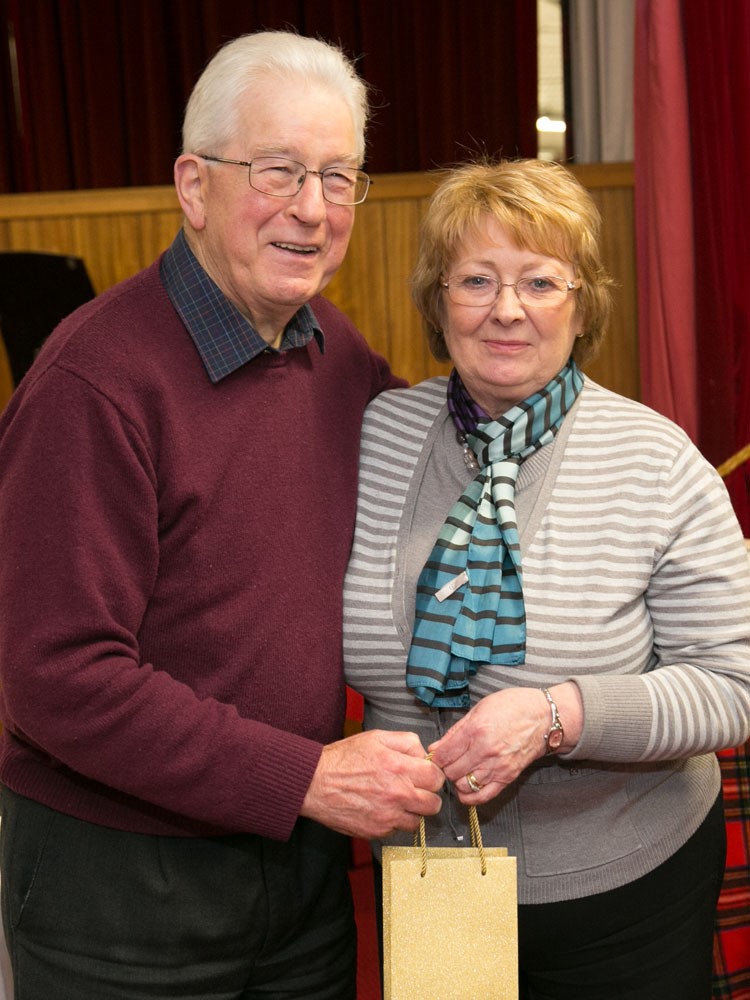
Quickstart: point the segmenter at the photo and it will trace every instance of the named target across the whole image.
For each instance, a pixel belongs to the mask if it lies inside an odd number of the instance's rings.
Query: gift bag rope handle
[[[476,807],[468,806],[472,848],[478,849],[481,867],[481,873],[484,877],[487,872],[486,860]],[[421,850],[421,877],[425,877],[427,869],[427,856],[425,822],[424,816],[420,816],[419,830],[414,832],[414,847],[419,846]]]
[[[471,846],[479,850],[482,877],[486,875],[487,867],[482,838],[476,807],[472,805],[468,807],[471,838]],[[421,868],[421,877],[426,877],[427,865],[426,832],[424,816],[420,816],[419,830],[414,832],[413,846],[420,846],[422,863]],[[432,754],[428,753],[425,758],[430,761]]]

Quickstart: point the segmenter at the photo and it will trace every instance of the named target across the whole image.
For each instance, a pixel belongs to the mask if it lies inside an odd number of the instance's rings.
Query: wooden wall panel
[[[427,174],[381,175],[376,179],[367,202],[358,208],[350,249],[342,269],[326,290],[326,295],[349,315],[374,347],[388,358],[394,370],[412,383],[434,374],[446,372],[448,367],[438,365],[431,357],[422,333],[420,317],[411,301],[408,282],[417,247],[419,221],[435,184],[434,178]]]
[[[357,207],[355,223],[347,256],[342,266],[325,291],[325,295],[347,314],[358,327],[364,332],[373,348],[382,354],[390,357],[391,343],[391,331],[388,321],[389,309],[387,273],[385,263],[387,256],[387,243],[385,209],[382,202],[374,202]]]
[[[432,173],[377,175],[367,202],[358,209],[350,247],[345,263],[325,293],[352,318],[376,350],[386,355],[395,370],[412,382],[449,371],[430,357],[421,328],[421,321],[409,295],[408,280],[417,247],[419,221],[436,182]],[[37,250],[78,255],[85,260],[94,288],[100,292],[151,263],[171,242],[182,218],[173,188],[158,187],[0,196],[0,250]],[[588,369],[593,379],[634,399],[639,397],[636,288],[633,206],[633,173],[631,164],[605,164],[573,168],[574,172],[591,191],[604,216],[604,247],[607,264],[618,284],[615,322],[598,358]]]
[[[394,370],[411,382],[418,381],[431,373],[434,366],[422,334],[420,317],[412,303],[409,290],[409,277],[415,254],[419,221],[423,206],[422,200],[396,199],[374,205],[357,220],[349,253],[342,272],[327,290],[326,295],[346,310],[373,346],[388,358]],[[345,299],[340,298],[339,289],[342,285],[358,290],[347,308]],[[373,243],[372,235],[377,234],[377,240]]]
[[[76,255],[84,259],[95,289],[100,292],[151,263],[171,242],[180,224],[181,214],[174,190],[170,187],[102,190],[86,192],[67,192],[0,196],[0,250],[38,250]]]
[[[597,356],[587,367],[587,373],[598,382],[630,398],[638,399],[640,392],[637,316],[636,265],[633,240],[623,240],[623,233],[634,233],[633,200],[632,189],[612,188],[595,188],[591,191],[605,222],[602,240],[605,264],[615,280],[613,317],[612,324]]]

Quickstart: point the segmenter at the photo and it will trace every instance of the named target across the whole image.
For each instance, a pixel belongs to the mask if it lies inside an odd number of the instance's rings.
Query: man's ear
[[[174,171],[174,183],[183,212],[190,226],[196,231],[201,230],[205,227],[206,215],[206,202],[208,191],[208,170],[204,161],[199,157],[190,153],[181,155],[175,160]]]

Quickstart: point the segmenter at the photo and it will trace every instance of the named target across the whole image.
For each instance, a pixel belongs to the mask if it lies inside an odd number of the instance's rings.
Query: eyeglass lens
[[[360,171],[348,168],[326,168],[320,172],[309,170],[301,163],[289,159],[272,157],[261,157],[253,160],[249,169],[250,185],[260,192],[279,197],[289,197],[298,193],[308,173],[321,177],[324,196],[331,203],[343,205],[353,205],[363,201],[368,191],[369,179],[367,175]]]
[[[521,302],[528,305],[558,305],[566,298],[569,288],[566,280],[555,276],[533,276],[521,279],[514,283],[501,283],[498,279],[481,275],[460,275],[445,282],[451,300],[456,304],[482,306],[491,305],[498,297],[502,287],[513,287]]]

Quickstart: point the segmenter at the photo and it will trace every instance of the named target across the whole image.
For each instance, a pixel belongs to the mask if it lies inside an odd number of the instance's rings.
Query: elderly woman
[[[611,308],[610,280],[601,263],[598,212],[586,191],[561,165],[522,161],[468,164],[448,172],[428,207],[412,288],[435,356],[454,365],[450,378],[434,378],[410,390],[387,393],[370,405],[363,433],[358,524],[346,585],[345,644],[348,682],[365,695],[365,728],[414,730],[447,776],[441,812],[426,822],[430,845],[469,843],[467,804],[477,805],[485,844],[507,846],[518,862],[521,997],[575,1000],[706,1000],[710,995],[713,915],[724,864],[724,830],[716,750],[740,744],[750,736],[750,578],[741,533],[720,478],[677,426],[648,409],[598,386],[581,373],[603,336]]]

